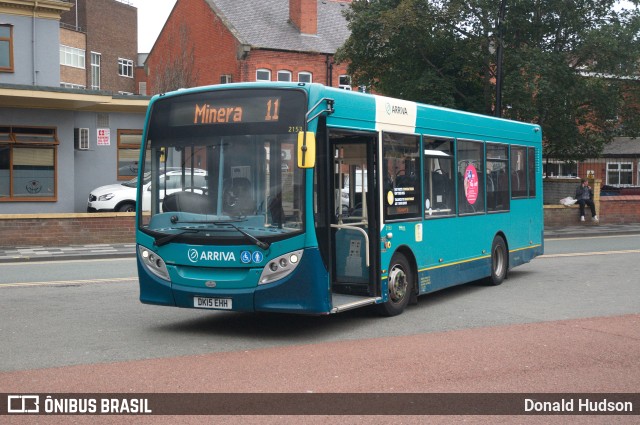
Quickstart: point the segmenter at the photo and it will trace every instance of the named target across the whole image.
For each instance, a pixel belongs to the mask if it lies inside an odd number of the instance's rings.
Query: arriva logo
[[[188,254],[188,259],[193,263],[200,261],[222,261],[229,262],[236,261],[235,256],[233,252],[209,251],[205,251],[199,252],[195,249],[189,249]]]
[[[398,106],[392,105],[388,101],[385,106],[385,109],[388,115],[408,115],[408,111],[406,107],[402,106]]]

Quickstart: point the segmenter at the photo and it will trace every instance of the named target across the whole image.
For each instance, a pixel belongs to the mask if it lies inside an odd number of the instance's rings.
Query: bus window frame
[[[533,197],[530,196],[529,183],[529,163],[528,158],[529,150],[530,146],[519,144],[510,144],[509,147],[510,185],[510,195],[512,200],[516,200],[529,199]],[[512,175],[513,171],[512,162],[514,157],[513,154],[513,148],[524,150],[524,160],[523,158],[524,167],[523,174],[525,178],[525,187],[523,195],[514,195],[513,186],[513,177]]]
[[[457,213],[457,201],[456,197],[457,191],[457,180],[451,176],[452,180],[453,200],[453,205],[449,214],[429,215],[425,207],[427,194],[424,180],[426,177],[426,165],[424,162],[428,158],[433,158],[436,156],[430,156],[429,154],[425,153],[427,149],[425,141],[429,139],[436,140],[443,140],[451,143],[451,157],[450,155],[452,173],[457,163],[456,158],[456,137],[442,136],[430,134],[422,134],[421,158],[423,162],[422,171],[423,175],[423,182],[422,180],[423,188],[422,204],[423,212],[423,218],[427,220],[456,217]]]
[[[460,217],[472,216],[477,215],[482,215],[487,213],[486,198],[486,142],[483,140],[479,140],[467,138],[460,138],[456,137],[455,166],[456,178],[457,182],[456,187],[457,215]],[[481,157],[479,162],[482,167],[482,181],[478,182],[479,191],[476,200],[481,200],[482,204],[482,208],[480,211],[462,212],[461,202],[466,195],[460,191],[463,190],[462,181],[459,177],[460,156],[459,151],[461,142],[464,143],[473,143],[481,145],[480,146]],[[480,176],[476,169],[478,177]]]
[[[510,174],[511,166],[511,150],[510,148],[511,144],[502,142],[485,141],[485,193],[488,198],[488,192],[487,188],[486,175],[489,173],[487,164],[490,160],[487,154],[487,149],[489,145],[497,145],[505,147],[507,156],[506,160],[498,159],[491,159],[491,161],[506,161],[507,185],[506,195],[508,204],[506,209],[494,210],[489,210],[488,203],[486,206],[486,210],[487,214],[507,213],[511,211],[511,179],[510,181],[511,173]]]
[[[381,205],[383,205],[383,222],[387,223],[407,221],[421,221],[424,217],[423,206],[424,204],[423,200],[422,175],[423,171],[422,166],[422,151],[423,147],[421,134],[414,132],[403,132],[383,130],[380,133],[380,174],[383,180],[381,186],[382,194]],[[386,168],[385,145],[384,134],[397,135],[405,137],[409,136],[417,138],[416,176],[416,181],[419,187],[413,191],[417,200],[418,209],[416,213],[396,214],[389,214],[388,211],[389,206],[388,199]]]

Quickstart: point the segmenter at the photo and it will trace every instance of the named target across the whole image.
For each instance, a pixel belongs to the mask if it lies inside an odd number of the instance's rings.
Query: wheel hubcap
[[[408,285],[407,277],[405,271],[398,265],[394,266],[389,274],[389,296],[391,301],[395,303],[399,302],[405,297]]]
[[[496,276],[500,276],[503,274],[505,265],[505,253],[499,246],[495,248],[494,253],[493,259],[494,259],[493,263],[494,273]]]

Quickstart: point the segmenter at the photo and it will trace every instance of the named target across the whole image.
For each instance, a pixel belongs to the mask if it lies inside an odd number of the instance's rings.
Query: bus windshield
[[[303,92],[288,90],[231,90],[175,96],[156,101],[152,109],[144,154],[143,173],[149,173],[151,178],[149,183],[141,187],[142,205],[141,228],[165,241],[179,238],[187,242],[236,244],[280,239],[303,231],[304,185],[304,172],[295,166],[297,133],[303,127],[306,97]]]

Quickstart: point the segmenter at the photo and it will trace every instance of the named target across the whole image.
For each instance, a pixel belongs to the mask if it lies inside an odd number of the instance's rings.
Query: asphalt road
[[[640,376],[640,288],[637,284],[640,267],[640,236],[626,237],[547,241],[545,256],[511,271],[509,279],[499,287],[465,285],[420,298],[420,302],[395,318],[380,318],[367,308],[327,317],[244,314],[188,310],[146,306],[138,303],[136,281],[127,277],[128,260],[118,260],[117,267],[108,262],[79,262],[41,265],[52,272],[27,278],[21,266],[1,265],[0,304],[0,392],[290,392],[313,393],[377,392],[386,393],[421,392],[639,392]],[[224,417],[215,423],[318,423],[323,417]],[[537,417],[521,417],[517,423],[583,423],[612,423],[613,417]],[[349,416],[347,423],[424,423],[424,417],[405,416],[401,418]],[[428,417],[430,422],[513,423],[514,417],[464,417],[456,419],[451,417]],[[119,423],[114,417],[92,417],[90,422]],[[637,423],[632,417],[615,417],[615,423]],[[96,278],[102,269],[114,270],[113,277]],[[20,280],[40,283],[27,287]],[[53,417],[41,417],[49,423],[56,423]],[[180,423],[199,419],[180,417]],[[79,275],[64,271],[67,265]]]

